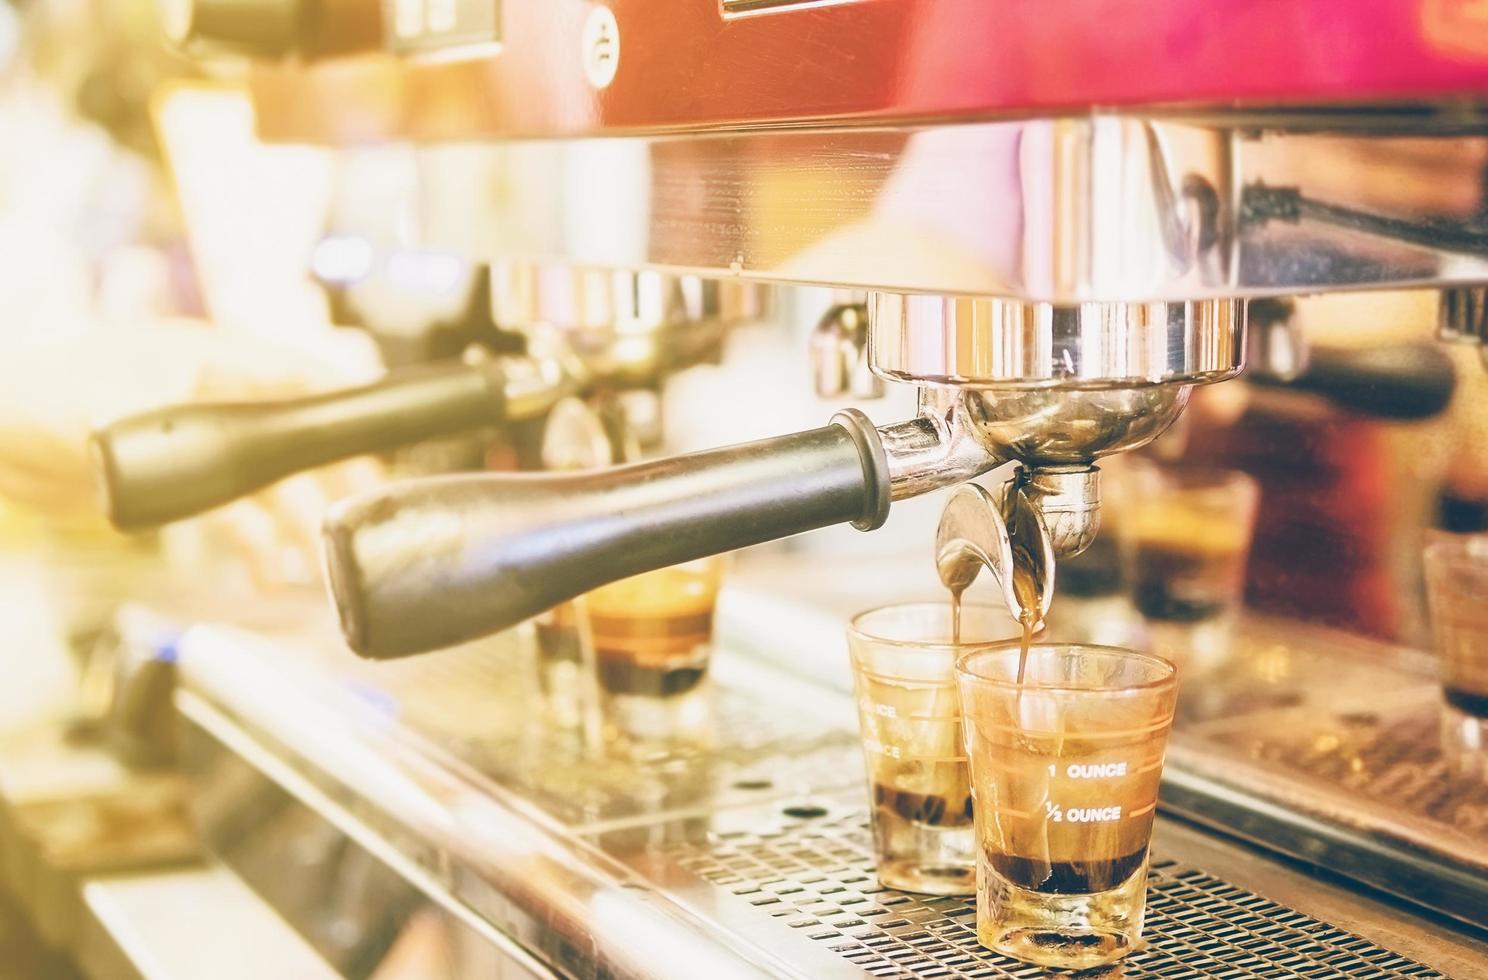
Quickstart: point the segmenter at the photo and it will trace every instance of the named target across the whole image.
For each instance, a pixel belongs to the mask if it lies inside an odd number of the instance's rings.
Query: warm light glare
[[[329,236],[316,245],[311,257],[311,267],[314,277],[320,281],[333,284],[347,284],[361,280],[371,272],[374,259],[374,251],[370,242],[363,238],[354,236]]]

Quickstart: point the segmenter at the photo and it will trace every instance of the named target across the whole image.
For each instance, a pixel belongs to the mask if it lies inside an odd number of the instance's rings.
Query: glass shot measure
[[[1443,717],[1444,746],[1458,767],[1474,771],[1488,767],[1488,534],[1445,537],[1427,546],[1424,553],[1425,576],[1438,656],[1438,669],[1448,710]]]
[[[1035,643],[1029,648],[1023,683],[1018,684],[1020,645],[1012,642],[969,653],[958,661],[957,672],[974,794],[978,868],[977,927],[979,941],[988,948],[1040,966],[1080,970],[1112,964],[1138,947],[1145,908],[1148,852],[1166,744],[1176,705],[1176,667],[1157,656],[1112,647]]]
[[[1000,607],[962,604],[960,643],[953,642],[951,604],[943,601],[885,606],[854,617],[848,635],[872,806],[871,814],[878,878],[883,885],[895,889],[941,895],[969,895],[975,892],[975,850],[969,773],[962,741],[960,711],[954,669],[957,657],[971,649],[1016,635],[1018,624]]]
[[[1445,700],[1456,709],[1479,718],[1488,719],[1488,534],[1438,540],[1426,547],[1424,555],[1426,583],[1439,656],[1439,667]]]
[[[1257,514],[1260,491],[1255,480],[1241,471],[1195,467],[1150,465],[1134,468],[1131,484],[1135,497],[1127,511],[1132,553],[1132,599],[1147,624],[1148,649],[1177,663],[1183,670],[1201,673],[1221,665],[1227,659],[1236,616],[1243,604],[1245,572]]]
[[[578,615],[592,640],[599,688],[608,720],[624,738],[642,741],[692,740],[703,735],[711,715],[705,683],[712,655],[715,609],[727,558],[716,556],[650,572],[594,589],[575,603]]]

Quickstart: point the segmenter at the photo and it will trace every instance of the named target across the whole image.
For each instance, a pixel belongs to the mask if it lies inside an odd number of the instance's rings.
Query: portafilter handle
[[[880,435],[861,413],[847,409],[822,428],[716,450],[588,472],[465,475],[406,481],[335,505],[326,517],[325,533],[330,584],[346,641],[359,655],[377,659],[394,658],[446,647],[506,628],[598,586],[635,574],[847,521],[864,530],[880,526],[889,511],[891,474]]]
[[[562,393],[562,382],[551,384],[553,398],[535,397],[529,371],[518,379],[497,359],[481,363],[429,366],[400,370],[373,384],[287,400],[233,403],[201,403],[170,406],[119,420],[94,432],[90,440],[96,478],[109,520],[122,530],[142,529],[185,518],[231,501],[292,474],[354,456],[502,423],[512,415],[547,406]]]

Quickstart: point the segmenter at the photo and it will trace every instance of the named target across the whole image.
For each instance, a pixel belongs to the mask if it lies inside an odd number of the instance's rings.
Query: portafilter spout
[[[1041,626],[1053,598],[1056,559],[1076,556],[1091,544],[1099,531],[1101,503],[1098,458],[1142,446],[1163,432],[1180,414],[1191,393],[1190,385],[1166,384],[1140,388],[1088,391],[1051,389],[962,391],[950,394],[958,407],[954,410],[982,447],[1000,458],[1020,461],[1016,474],[992,492],[970,483],[956,489],[944,507],[936,538],[936,562],[942,583],[955,594],[963,591],[984,567],[991,573],[1013,618],[1021,620],[1031,610],[1035,627]]]
[[[1028,613],[1034,629],[1041,628],[1053,594],[1055,566],[1053,545],[1040,512],[1029,503],[1016,481],[1008,481],[995,493],[973,483],[962,484],[953,491],[942,512],[936,533],[935,560],[941,583],[958,598],[985,568],[993,576],[1013,617],[1021,622]]]

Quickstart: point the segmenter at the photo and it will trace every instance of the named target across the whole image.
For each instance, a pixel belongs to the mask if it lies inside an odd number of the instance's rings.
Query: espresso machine
[[[984,542],[973,563],[941,561],[946,583],[990,569],[990,595],[1039,620],[1058,602],[1057,570],[1100,536],[1103,459],[1147,446],[1179,420],[1198,387],[1216,384],[1292,384],[1364,406],[1418,388],[1437,409],[1452,385],[1429,365],[1402,384],[1340,382],[1311,362],[1293,311],[1324,292],[1419,289],[1439,297],[1439,339],[1487,345],[1488,232],[1482,226],[1488,17],[1455,0],[1213,7],[1154,0],[1134,9],[1094,1],[1040,11],[979,0],[504,1],[186,0],[166,18],[176,41],[208,63],[243,64],[263,139],[341,147],[394,139],[466,154],[470,208],[429,241],[489,267],[491,318],[512,346],[290,404],[175,407],[101,428],[93,445],[111,515],[120,526],[145,527],[188,516],[306,467],[456,432],[537,423],[575,397],[603,419],[607,442],[582,471],[533,458],[524,470],[412,476],[332,507],[324,528],[333,618],[311,594],[226,612],[182,596],[151,611],[168,619],[181,768],[191,777],[197,823],[214,853],[342,975],[372,976],[406,944],[438,935],[448,976],[1040,976],[977,946],[965,900],[887,893],[872,880],[851,696],[841,685],[781,664],[810,658],[781,620],[776,658],[722,657],[711,743],[680,758],[615,761],[543,726],[519,627],[557,604],[626,577],[843,523],[873,533],[902,501],[999,472],[961,518]],[[1336,631],[1256,619],[1244,640],[1277,667],[1175,737],[1164,778],[1145,949],[1124,964],[1122,976],[1471,976],[1488,974],[1488,800],[1480,784],[1452,784],[1434,741],[1436,689],[1423,654]],[[814,429],[672,456],[649,408],[664,377],[719,355],[731,332],[816,285],[838,290],[801,353],[823,393],[852,400],[912,387],[918,411],[883,424],[845,406]],[[1418,179],[1375,184],[1358,177],[1404,157]],[[1030,609],[1019,575],[1044,583]]]

